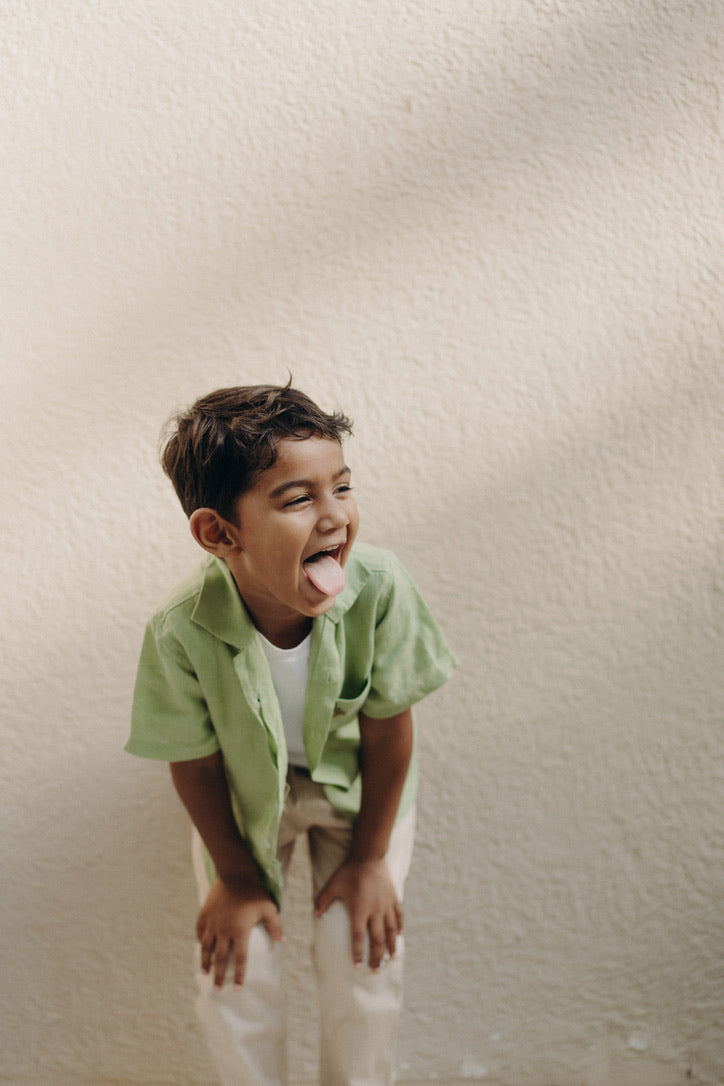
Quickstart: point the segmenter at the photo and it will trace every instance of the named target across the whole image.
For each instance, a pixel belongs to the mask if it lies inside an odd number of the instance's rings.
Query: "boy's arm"
[[[369,964],[373,970],[379,967],[386,951],[394,955],[396,937],[402,932],[402,908],[393,885],[385,857],[412,755],[413,745],[412,713],[409,709],[390,718],[376,719],[359,714],[362,791],[361,808],[356,820],[351,849],[346,860],[330,879],[317,898],[316,913],[320,916],[336,898],[346,903],[351,918],[353,955],[356,966],[362,964],[365,935],[369,934],[370,945]]]
[[[278,910],[263,882],[255,862],[237,827],[233,813],[221,754],[217,753],[205,758],[170,764],[172,780],[181,799],[212,857],[217,874],[197,921],[197,936],[201,946],[203,971],[207,973],[213,968],[216,986],[222,988],[229,958],[233,955],[235,967],[235,985],[243,984],[249,935],[257,923],[264,922],[272,938],[282,941],[283,935]]]

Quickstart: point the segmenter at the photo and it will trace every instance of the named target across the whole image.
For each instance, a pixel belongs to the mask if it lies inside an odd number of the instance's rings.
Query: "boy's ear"
[[[191,532],[195,540],[202,548],[218,557],[225,558],[232,552],[240,549],[237,542],[234,528],[212,508],[199,508],[192,513],[189,523]]]

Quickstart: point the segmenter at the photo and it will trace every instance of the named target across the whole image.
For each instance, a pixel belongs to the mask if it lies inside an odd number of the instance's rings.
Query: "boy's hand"
[[[201,945],[201,965],[204,973],[214,972],[214,984],[220,990],[223,986],[229,960],[234,957],[234,983],[236,987],[242,987],[246,968],[249,937],[256,924],[264,923],[272,940],[283,942],[284,938],[278,909],[261,882],[242,880],[231,882],[217,877],[211,887],[205,902],[199,914],[196,927],[197,937]]]
[[[350,916],[352,936],[352,953],[355,966],[359,967],[363,960],[365,935],[369,936],[369,967],[374,971],[380,967],[386,952],[394,956],[397,937],[401,934],[403,926],[402,908],[385,859],[413,749],[413,730],[411,709],[385,719],[370,718],[361,712],[359,717],[362,794],[360,810],[355,823],[352,845],[346,860],[331,877],[318,896],[315,905],[315,914],[320,917],[336,899],[344,902]]]
[[[349,913],[352,931],[352,949],[354,964],[358,967],[362,964],[365,935],[369,935],[369,966],[374,972],[379,968],[387,952],[394,957],[397,936],[402,933],[403,923],[402,907],[395,891],[385,859],[356,860],[349,857],[329,880],[318,896],[315,903],[315,916],[321,916],[335,900],[343,901]]]

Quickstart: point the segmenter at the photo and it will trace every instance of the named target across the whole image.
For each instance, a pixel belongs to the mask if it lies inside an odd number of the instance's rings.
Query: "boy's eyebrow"
[[[312,488],[315,481],[307,479],[300,479],[298,480],[290,480],[279,485],[270,492],[269,497],[272,499],[278,498],[288,490],[296,488]],[[346,475],[351,475],[351,469],[344,465],[333,477],[333,482]]]

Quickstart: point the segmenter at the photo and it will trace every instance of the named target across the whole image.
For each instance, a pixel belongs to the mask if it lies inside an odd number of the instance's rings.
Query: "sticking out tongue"
[[[335,596],[341,592],[345,585],[345,577],[344,572],[338,561],[329,554],[308,559],[304,564],[305,574],[310,581],[319,591],[328,596]]]

